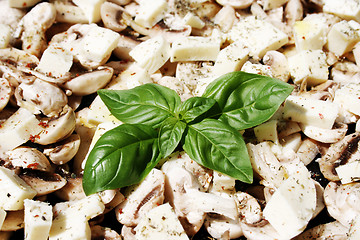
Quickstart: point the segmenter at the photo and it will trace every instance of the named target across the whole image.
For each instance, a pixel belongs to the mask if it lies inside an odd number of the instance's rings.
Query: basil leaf
[[[190,123],[194,121],[200,121],[207,117],[215,115],[221,113],[221,110],[218,105],[216,101],[213,99],[201,97],[193,97],[186,100],[186,101],[182,103],[177,112],[180,117],[180,119],[184,120],[188,123]]]
[[[241,130],[253,127],[267,121],[276,111],[289,94],[292,92],[293,88],[292,86],[280,80],[260,75],[242,72],[232,72],[234,73],[229,73],[217,79],[210,84],[204,92],[203,97],[215,99],[219,104],[222,109],[222,113],[218,120],[222,121],[238,130]]]
[[[176,148],[179,144],[181,140],[187,126],[187,124],[175,118],[167,118],[161,126],[159,132],[159,147],[162,158],[164,158],[170,155]]]
[[[181,104],[181,100],[175,91],[157,84],[145,84],[128,90],[112,90],[102,89],[97,91],[99,95],[112,114],[121,121],[125,123],[132,123],[136,124],[139,123],[146,124],[157,129],[166,118],[175,116],[175,109]]]
[[[206,119],[201,122],[188,126],[188,131],[184,139],[184,143],[183,147],[185,151],[190,157],[192,159],[201,165],[214,170],[218,171],[247,183],[252,183],[253,177],[253,172],[246,146],[241,134],[231,127],[220,121],[212,119]]]
[[[83,189],[87,195],[108,189],[114,189],[123,187],[138,183],[144,178],[157,163],[160,160],[157,141],[158,134],[151,126],[136,124],[137,125],[123,124],[111,130],[101,136],[90,153],[84,169],[83,180]]]

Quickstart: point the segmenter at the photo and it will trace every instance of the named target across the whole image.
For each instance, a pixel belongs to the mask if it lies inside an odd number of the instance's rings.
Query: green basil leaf
[[[216,100],[222,109],[222,113],[219,119],[238,130],[241,130],[253,127],[267,121],[276,111],[286,98],[293,90],[292,86],[280,80],[260,75],[242,72],[232,72],[234,73],[229,73],[215,80],[208,86],[203,95],[203,97],[211,98]]]
[[[112,114],[121,121],[125,123],[131,123],[135,124],[139,123],[146,124],[157,129],[166,118],[175,116],[175,109],[181,104],[181,100],[175,91],[157,84],[145,84],[128,90],[114,90],[102,89],[97,91],[99,95]]]
[[[187,126],[187,124],[175,118],[167,118],[161,126],[159,132],[159,147],[162,158],[164,158],[170,155],[176,148],[179,144],[181,140]]]
[[[188,123],[190,123],[194,121],[200,121],[204,119],[205,118],[221,113],[221,110],[218,105],[216,101],[216,100],[208,98],[200,97],[193,97],[186,100],[186,101],[182,103],[177,112],[180,117],[180,119],[184,120]]]
[[[184,143],[183,147],[185,151],[190,157],[192,159],[201,165],[214,170],[218,171],[247,183],[252,183],[253,177],[253,172],[246,146],[241,134],[231,127],[222,122],[212,119],[204,119],[204,121],[188,126],[188,131],[184,139]]]
[[[138,183],[144,178],[157,163],[160,159],[160,155],[158,149],[158,133],[151,126],[136,124],[123,124],[111,130],[101,136],[90,153],[84,168],[83,181],[83,189],[87,195],[108,189],[114,189],[123,187]]]

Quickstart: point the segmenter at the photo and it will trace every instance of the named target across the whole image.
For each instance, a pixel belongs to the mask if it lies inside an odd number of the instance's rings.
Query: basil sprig
[[[155,84],[145,84],[129,90],[112,90],[100,89],[98,94],[114,116],[124,123],[101,136],[90,153],[85,166],[83,178],[83,188],[87,195],[108,189],[115,189],[138,183],[155,167],[160,160],[168,156],[180,146],[195,161],[201,165],[225,174],[247,183],[252,183],[253,173],[245,142],[239,131],[256,126],[268,120],[276,111],[293,89],[291,85],[270,77],[242,72],[233,72],[224,75],[213,81],[206,89],[202,97],[193,97],[182,103],[176,92],[163,86]]]

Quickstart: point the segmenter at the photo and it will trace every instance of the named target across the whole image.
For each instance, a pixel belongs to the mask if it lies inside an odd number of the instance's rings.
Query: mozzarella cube
[[[169,203],[167,203],[159,206],[150,210],[146,215],[147,216],[142,217],[138,225],[135,227],[136,235],[135,235],[137,240],[160,239],[185,240],[189,239],[184,230],[178,218]]]
[[[205,22],[203,21],[197,16],[191,12],[188,12],[183,19],[184,23],[185,24],[190,26],[194,28],[201,29],[205,26]]]
[[[109,57],[114,49],[116,48],[119,40],[120,39],[120,35],[112,30],[97,26],[93,24],[91,29],[81,42],[81,47],[80,54],[86,57],[88,60],[96,62],[101,62]]]
[[[215,61],[220,50],[220,42],[210,37],[205,37],[191,36],[189,37],[182,37],[174,41],[172,44],[170,55],[170,62],[189,61]]]
[[[29,111],[24,108],[20,108],[2,124],[0,130],[0,155],[7,151],[15,148],[28,141],[30,137],[38,134],[44,129],[39,125],[40,121],[36,117],[36,116]]]
[[[354,162],[349,162],[343,165],[341,165],[335,168],[336,172],[338,175],[342,184],[345,184],[353,182],[358,181],[360,180],[360,161],[352,161]]]
[[[305,79],[308,86],[314,86],[327,81],[329,72],[327,63],[326,62],[326,54],[321,50],[305,50],[300,52],[288,58],[288,62],[291,76],[296,84],[300,84]]]
[[[346,85],[345,85],[337,90],[335,92],[334,102],[337,103],[346,110],[356,115],[360,116],[360,83],[350,83]]]
[[[170,44],[160,35],[145,41],[133,48],[128,54],[137,62],[139,66],[147,70],[151,74],[158,70],[162,66],[166,63],[170,56]]]
[[[266,76],[273,77],[273,74],[270,66],[261,64],[259,63],[253,63],[249,61],[248,61],[244,63],[241,69],[241,71],[249,73],[258,74]]]
[[[35,5],[41,1],[42,0],[8,0],[8,3],[10,7],[17,8],[27,8]]]
[[[316,191],[314,183],[310,176],[310,174],[304,165],[299,164],[299,166],[295,172],[289,176],[289,178],[284,181],[271,197],[264,209],[263,213],[265,217],[269,222],[282,237],[286,239],[291,239],[303,231],[312,217],[315,211],[317,198],[316,197]]]
[[[229,176],[224,174],[217,171],[213,171],[213,175],[212,184],[213,182],[212,189],[219,192],[221,192],[227,190],[234,190],[235,186],[235,178]]]
[[[87,18],[89,23],[95,23],[100,21],[101,19],[100,11],[102,3],[106,0],[73,0],[72,2],[76,5],[82,9]]]
[[[48,47],[43,53],[41,57],[40,61],[36,69],[37,70],[46,74],[50,76],[58,77],[62,77],[67,73],[69,72],[71,67],[73,63],[73,55],[67,50],[62,48],[56,44],[53,44]]]
[[[239,42],[235,42],[233,43],[232,43],[228,46],[222,49],[217,56],[214,66],[213,73],[218,76],[235,71],[239,71],[243,65],[247,60],[249,57],[250,50],[241,43]]]
[[[38,193],[28,185],[17,175],[12,171],[4,167],[0,167],[0,181],[2,185],[0,189],[0,208],[11,211],[12,210],[20,210],[24,208],[24,199],[31,199]]]
[[[4,209],[0,208],[0,229],[1,229],[7,214],[7,213]]]
[[[87,114],[87,119],[86,117],[87,123],[88,123],[94,126],[96,126],[100,124],[100,123],[109,122],[120,122],[117,118],[113,116],[104,103],[99,96],[96,96],[94,100],[89,107],[89,110]]]
[[[300,133],[295,133],[290,135],[289,135],[281,139],[281,143],[284,148],[292,149],[295,153],[298,150],[302,143],[302,138]]]
[[[24,231],[25,236],[24,240],[47,240],[48,238],[53,216],[52,207],[51,205],[45,202],[31,200],[26,198],[24,201],[24,213],[25,233]]]
[[[305,50],[313,50],[322,49],[326,42],[326,37],[327,29],[326,25],[319,22],[311,21],[297,21],[294,25],[294,36],[296,48],[298,51]]]
[[[331,129],[337,117],[339,110],[337,104],[332,102],[306,98],[298,96],[290,96],[286,99],[283,111],[283,117],[284,119],[301,123],[312,126],[328,129]]]
[[[333,25],[328,34],[328,40],[326,46],[327,47],[329,51],[334,53],[338,56],[341,56],[348,52],[352,50],[355,45],[360,39],[359,28],[360,30],[360,24],[357,23],[353,21],[351,23],[344,20],[340,22]]]
[[[357,0],[327,0],[325,1],[324,2],[323,11],[327,13],[330,13],[340,17],[346,20],[353,20],[360,21],[360,2]]]
[[[268,10],[280,7],[289,1],[287,0],[263,0],[262,2],[263,8],[264,10]]]
[[[279,143],[277,131],[277,125],[278,121],[276,120],[271,120],[259,125],[254,128],[254,132],[256,137],[259,142],[265,141],[269,141],[273,143],[278,144]]]
[[[0,22],[0,49],[8,47],[11,35],[11,30],[9,26],[5,24],[1,24]]]
[[[145,0],[140,2],[140,6],[136,14],[135,19],[134,21],[138,24],[144,27],[149,28],[153,27],[153,26],[163,18],[167,8],[167,1],[163,0],[153,0],[151,1]]]
[[[280,48],[288,42],[288,36],[283,32],[276,28],[270,23],[264,20],[259,19],[253,16],[250,17],[242,18],[238,23],[234,25],[226,37],[232,42],[238,41],[244,43],[245,46],[249,47],[250,51],[250,56],[256,59],[260,59],[264,56],[267,51],[272,50],[276,50]]]

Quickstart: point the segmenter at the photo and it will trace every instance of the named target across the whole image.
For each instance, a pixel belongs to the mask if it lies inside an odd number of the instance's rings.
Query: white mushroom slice
[[[67,182],[66,179],[55,173],[41,172],[37,172],[25,171],[25,172],[18,176],[25,182],[33,189],[37,192],[36,196],[43,196],[54,192],[64,187]]]
[[[295,22],[296,21],[302,20],[303,16],[303,6],[301,2],[301,0],[289,0],[285,7],[285,18],[288,25],[292,26]]]
[[[21,36],[22,44],[22,49],[27,52],[34,55],[39,57],[44,49],[47,45],[45,34],[45,31],[55,22],[56,14],[56,10],[53,4],[45,2],[38,4],[29,11],[22,19],[19,25],[20,28],[23,28],[23,32]]]
[[[277,239],[282,240],[286,240],[286,238],[282,238],[276,230],[265,220],[261,221],[258,225],[252,226],[242,222],[240,222],[244,235],[246,239],[255,240],[272,240]]]
[[[46,127],[43,131],[42,130],[36,138],[35,136],[34,142],[42,145],[46,145],[54,143],[59,141],[71,135],[75,128],[75,126],[76,120],[74,111],[69,107],[65,106],[63,110],[60,114],[59,117],[51,118],[45,121],[47,124],[46,123]]]
[[[235,239],[239,238],[244,235],[240,224],[240,223],[238,219],[234,220],[223,216],[215,215],[208,214],[205,219],[204,225],[207,231],[213,238],[220,239]]]
[[[91,226],[91,237],[96,239],[111,240],[122,240],[122,237],[115,231],[110,228],[106,227],[103,227],[99,225],[93,225],[95,226]]]
[[[79,7],[75,5],[69,0],[50,0],[50,3],[54,4],[56,11],[56,21],[59,22],[74,23],[72,24],[79,23],[85,23],[89,22],[85,14]]]
[[[345,226],[350,226],[350,225],[357,215],[359,215],[360,213],[358,206],[360,199],[360,183],[351,183],[343,185],[339,185],[338,183],[333,182],[329,182],[325,189],[324,196],[324,200],[327,208],[328,214],[335,219]]]
[[[71,136],[60,142],[55,144],[55,146],[47,147],[44,150],[44,154],[48,156],[51,161],[56,164],[62,164],[66,163],[72,159],[76,154],[80,146],[80,136],[77,134],[72,134]]]
[[[55,192],[55,195],[64,201],[73,201],[82,199],[86,197],[82,187],[82,178],[78,177],[75,178],[71,177],[67,179],[67,182],[65,186]]]
[[[27,83],[23,82],[16,88],[15,93],[15,97],[19,106],[25,108],[30,111],[34,114],[38,114],[42,113],[49,117],[58,116],[59,114],[67,103],[67,97],[63,90],[57,86],[51,83],[46,82],[37,78],[31,83]]]
[[[26,13],[26,9],[22,9],[10,7],[8,1],[0,1],[0,23],[7,25],[13,30],[17,28],[18,23],[21,19]]]
[[[29,168],[30,169],[49,172],[53,169],[52,168],[49,161],[44,154],[35,148],[27,147],[19,147],[7,152],[8,156],[9,156],[9,160],[14,167],[21,167],[25,169]]]
[[[321,224],[312,228],[297,236],[292,240],[296,240],[321,239],[331,239],[346,240],[348,235],[347,234],[349,230],[348,228],[337,221],[333,221],[325,224]]]
[[[265,65],[270,66],[273,77],[280,79],[285,82],[289,81],[290,76],[290,72],[286,56],[284,54],[277,51],[271,50],[266,53],[263,58],[263,62]]]
[[[136,226],[139,222],[142,216],[147,212],[160,204],[162,204],[164,200],[165,176],[160,170],[153,169],[145,179],[140,184],[129,187],[124,195],[127,199],[119,205],[115,210],[118,221],[123,224],[129,226]]]
[[[117,45],[113,52],[115,56],[116,56],[122,60],[129,61],[133,61],[132,57],[129,54],[130,51],[140,43],[140,42],[133,39],[124,35],[120,35],[120,38]]]
[[[306,165],[307,165],[314,160],[318,153],[320,153],[320,149],[317,143],[312,140],[308,138],[304,140],[303,140],[296,153],[299,159]]]
[[[236,13],[234,8],[228,5],[224,5],[220,10],[214,17],[213,19],[214,23],[218,25],[223,32],[228,32],[236,21]]]
[[[125,9],[116,4],[109,2],[104,2],[101,6],[101,10],[100,12],[102,21],[103,21],[105,27],[117,32],[120,32],[124,30],[127,26],[123,21],[122,23],[121,17],[124,10]]]
[[[247,193],[243,192],[235,192],[234,196],[236,200],[237,206],[240,216],[241,222],[242,222],[250,226],[255,226],[260,223],[263,219],[263,216],[260,204],[258,202],[254,197]]]
[[[322,128],[309,125],[301,124],[300,124],[303,133],[308,137],[314,140],[324,143],[334,143],[339,141],[344,138],[347,132],[348,128],[349,127],[345,124],[341,125],[339,128],[327,129]]]
[[[220,5],[225,6],[230,6],[236,9],[244,9],[250,6],[254,1],[255,0],[216,0]]]
[[[129,227],[125,225],[124,224],[121,230],[121,234],[123,238],[123,239],[130,240],[137,240],[135,236],[136,232],[135,232],[133,227]]]
[[[0,78],[0,111],[1,111],[5,108],[8,103],[13,92],[10,84],[8,80],[4,78]]]
[[[63,84],[64,88],[70,90],[73,94],[82,96],[91,94],[102,88],[107,85],[110,81],[113,75],[113,69],[109,67],[99,67],[99,68],[93,71],[85,73],[68,81]]]
[[[7,65],[11,65],[15,67],[21,67],[19,66],[25,67],[30,69],[35,67],[39,64],[39,60],[36,56],[26,52],[22,50],[11,47],[9,48],[0,49],[0,59],[2,63],[3,64]]]
[[[340,180],[335,170],[335,168],[348,162],[352,156],[358,152],[358,147],[360,139],[360,133],[358,132],[345,136],[341,141],[332,144],[323,156],[317,160],[319,164],[321,171],[325,178],[331,181],[336,181]]]
[[[20,229],[24,228],[25,224],[24,223],[24,212],[23,210],[19,210],[17,211],[8,211],[5,219],[3,224],[1,228],[1,231],[7,232],[12,231],[16,231]]]
[[[25,8],[32,7],[37,4],[37,3],[41,1],[39,0],[9,0],[7,1],[10,7],[15,8]]]
[[[105,204],[105,208],[104,213],[110,212],[110,211],[114,209],[121,203],[125,200],[125,196],[118,190],[120,189],[117,189],[115,195],[110,202],[109,202]]]

